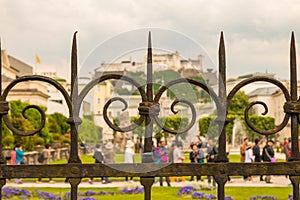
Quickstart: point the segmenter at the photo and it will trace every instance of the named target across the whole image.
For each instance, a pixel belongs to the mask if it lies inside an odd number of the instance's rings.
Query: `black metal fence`
[[[186,176],[209,175],[214,177],[218,185],[218,199],[224,199],[225,194],[224,187],[229,176],[270,175],[289,175],[293,186],[293,199],[299,199],[300,165],[300,159],[298,145],[298,128],[300,109],[300,104],[298,100],[297,89],[296,55],[294,35],[292,32],[290,48],[290,87],[289,91],[279,80],[263,76],[246,79],[235,86],[227,96],[226,89],[226,63],[224,39],[221,32],[219,48],[219,91],[217,95],[205,83],[186,78],[177,79],[162,86],[157,93],[153,95],[153,78],[151,36],[149,32],[147,67],[147,82],[146,89],[129,77],[115,74],[104,75],[93,79],[79,94],[78,89],[77,55],[76,32],[73,38],[71,57],[71,95],[56,81],[47,77],[36,75],[20,77],[10,83],[7,87],[2,90],[2,79],[0,83],[0,91],[2,91],[0,98],[0,130],[2,130],[2,119],[10,130],[15,134],[22,136],[34,135],[45,126],[45,114],[38,106],[32,105],[25,109],[33,108],[38,110],[42,117],[41,124],[37,129],[27,132],[15,129],[8,118],[9,104],[6,99],[10,91],[16,84],[26,81],[39,81],[49,83],[61,92],[67,103],[69,114],[68,122],[71,128],[71,149],[68,164],[52,165],[30,165],[14,166],[5,164],[5,159],[2,153],[2,134],[0,134],[0,181],[1,189],[6,183],[6,179],[13,178],[44,178],[49,177],[64,178],[68,177],[71,188],[71,199],[77,199],[77,190],[82,178],[89,177],[120,177],[131,176],[140,177],[145,190],[144,199],[151,200],[151,189],[154,182],[154,177],[167,176]],[[107,110],[112,101],[124,101],[120,97],[114,97],[104,105],[104,118],[107,124],[116,131],[125,132],[133,130],[145,122],[145,129],[144,150],[141,164],[82,164],[78,154],[78,127],[82,123],[78,114],[84,98],[93,87],[102,82],[110,79],[120,79],[131,83],[137,88],[142,99],[138,109],[140,117],[136,122],[129,126],[120,128],[112,123],[108,116]],[[226,153],[226,125],[229,121],[227,114],[228,106],[237,91],[244,86],[257,81],[267,82],[276,85],[283,93],[286,101],[283,107],[285,117],[281,124],[270,130],[260,130],[248,119],[248,111],[254,104],[262,104],[267,111],[267,105],[262,102],[252,102],[245,111],[245,121],[251,129],[263,135],[275,134],[284,128],[291,118],[292,158],[288,163],[229,163]],[[193,104],[183,99],[175,99],[170,108],[175,113],[173,107],[180,102],[185,104],[192,110],[192,117],[188,126],[180,130],[174,130],[163,125],[158,118],[160,107],[159,101],[163,93],[172,86],[186,81],[201,88],[209,94],[216,105],[218,118],[215,120],[219,127],[218,142],[219,150],[216,162],[203,164],[164,164],[152,163],[152,145],[153,123],[157,123],[163,130],[175,134],[183,133],[190,129],[196,121],[196,113]]]

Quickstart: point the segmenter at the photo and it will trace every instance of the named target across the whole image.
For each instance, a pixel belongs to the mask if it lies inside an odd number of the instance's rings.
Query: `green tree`
[[[229,114],[238,115],[243,115],[244,113],[245,108],[246,110],[247,105],[249,105],[249,98],[245,93],[244,91],[238,91],[234,96],[231,101],[228,107],[228,112]]]
[[[63,135],[70,132],[70,126],[67,122],[67,117],[60,113],[54,112],[56,113],[50,114],[48,118],[49,126],[49,132],[54,133],[59,133]]]
[[[275,128],[275,119],[272,117],[265,117],[252,115],[250,116],[249,117],[250,121],[258,128],[262,130],[269,130]],[[260,137],[261,137],[261,135],[252,130],[250,127],[245,124],[245,125],[247,129],[248,134],[247,134],[249,138],[253,141],[255,138]],[[274,134],[273,136],[270,137],[274,137]]]
[[[214,121],[216,118],[216,116],[207,116],[209,117],[204,117],[199,119],[198,124],[199,126],[200,136],[207,136],[209,138],[216,138],[218,135],[218,127],[216,123]]]
[[[96,143],[100,141],[102,137],[102,128],[98,126],[96,126],[94,122],[89,120],[89,119],[84,118],[82,119],[82,123],[78,128],[78,130],[79,136],[81,140],[86,142],[87,143]]]
[[[13,135],[15,142],[21,142],[25,150],[28,151],[33,150],[34,144],[39,145],[47,143],[51,143],[53,140],[53,134],[56,133],[62,135],[69,132],[69,124],[67,124],[67,117],[66,117],[59,113],[55,113],[50,115],[46,115],[46,122],[44,128],[35,135],[36,136],[21,137],[17,135]],[[8,116],[13,126],[17,129],[21,131],[30,131],[35,129],[39,127],[41,122],[41,114],[35,109],[31,108],[25,111],[25,116],[22,115],[22,112],[26,106],[30,104],[18,100],[15,101],[10,101],[10,112]],[[2,137],[9,136],[7,135],[12,135],[9,129],[4,124],[3,128]],[[46,107],[40,106],[40,107],[46,113]]]
[[[187,117],[177,116],[169,116],[167,117],[159,117],[160,121],[167,127],[174,130],[178,130],[182,129],[188,125],[189,121]],[[159,143],[162,137],[167,138],[168,138],[170,133],[162,130],[162,129],[155,124],[154,125],[154,139],[155,137],[157,139],[157,143]],[[179,137],[183,139],[186,137],[187,133],[187,132],[180,134],[176,134],[176,139],[177,141]]]
[[[243,126],[245,127],[247,134],[247,136],[251,138],[251,139],[255,139],[256,137],[260,137],[260,135],[256,133],[251,129],[249,128],[245,122],[244,117],[244,112],[246,108],[249,103],[249,99],[247,95],[242,91],[238,91],[232,99],[229,105],[227,118],[231,121],[227,124],[226,129],[226,134],[229,141],[230,143],[232,138],[233,125],[234,121],[236,118],[240,118],[243,122]],[[218,130],[217,126],[218,125],[213,122],[216,117],[217,116],[207,116],[209,117],[204,117],[199,119],[199,127],[200,135],[206,135],[214,137],[218,137]],[[273,129],[275,126],[275,122],[274,118],[270,117],[265,117],[252,115],[250,110],[250,115],[249,117],[251,122],[258,128],[262,130],[266,130]]]

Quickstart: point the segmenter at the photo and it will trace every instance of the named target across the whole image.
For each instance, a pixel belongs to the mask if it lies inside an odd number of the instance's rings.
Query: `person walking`
[[[182,144],[181,142],[177,142],[175,148],[173,152],[173,162],[176,163],[183,163],[184,159],[184,155],[182,153]]]
[[[174,163],[174,151],[176,146],[175,142],[172,142],[171,147],[169,154],[169,161],[170,163]]]
[[[255,162],[261,162],[261,158],[260,147],[261,142],[259,138],[256,138],[255,140],[255,144],[253,148],[254,163]],[[263,181],[263,177],[261,174],[260,179],[260,181]]]
[[[184,159],[184,156],[182,152],[182,144],[181,142],[177,142],[174,149],[173,154],[173,162],[176,163],[183,163]],[[178,177],[175,177],[175,181],[178,182],[179,182],[179,181]],[[183,181],[184,177],[183,176],[181,180]]]
[[[213,139],[209,139],[208,142],[208,149],[207,153],[208,151],[207,157],[206,155],[207,161],[208,163],[213,162],[215,162],[216,159],[218,154],[218,150],[216,146],[215,147]],[[212,182],[213,189],[214,188],[216,187],[216,183],[214,178],[212,176],[208,176],[208,183],[210,184]],[[212,181],[210,180],[213,179]]]
[[[40,154],[40,158],[42,158],[42,160],[40,159],[41,164],[48,164],[50,163],[51,155],[51,146],[48,144],[47,143],[44,147],[44,148]],[[49,178],[49,183],[54,184],[55,182],[51,179],[53,178]],[[42,178],[39,178],[37,182],[35,183],[42,183],[41,180],[42,182]]]
[[[266,145],[263,149],[262,154],[262,158],[263,162],[269,162],[273,161],[274,157],[275,154],[273,149],[274,141],[272,140],[268,140],[267,144]],[[265,177],[266,184],[267,183],[272,183],[271,180],[271,176],[269,175]]]
[[[12,165],[16,165],[16,144],[13,148],[13,149],[10,153],[11,158],[10,161],[11,166]]]
[[[104,156],[105,163],[109,164],[113,164],[115,163],[114,158],[115,153],[114,152],[114,148],[113,150],[114,146],[113,143],[109,141],[110,142],[106,143],[105,147]],[[104,177],[104,180],[102,182],[103,184],[110,183],[112,182],[109,179],[109,177]]]
[[[168,157],[169,159],[169,152],[167,148],[166,149],[166,145],[165,141],[161,141],[159,147],[156,147],[154,153],[155,161],[158,163],[167,163],[169,162]],[[166,181],[168,186],[171,186],[169,177],[165,177]],[[160,177],[160,186],[163,186],[163,177]]]
[[[246,137],[245,139],[244,137],[243,143],[240,147],[240,157],[241,155],[240,159],[240,162],[243,163],[245,162],[245,156],[246,150],[249,140],[250,139]],[[247,180],[247,176],[242,177],[245,179],[243,180]]]
[[[244,141],[242,145],[240,147],[240,152],[241,158],[240,160],[243,164],[245,161],[245,154],[246,150],[249,140],[249,138],[245,137],[243,141]]]
[[[14,146],[10,153],[10,165],[16,165],[16,146]],[[10,182],[11,179],[7,179],[7,182]]]
[[[104,163],[104,158],[103,154],[101,150],[101,146],[100,144],[96,144],[96,146],[94,147],[96,147],[95,151],[93,155],[94,160],[95,158],[95,163]],[[93,177],[91,177],[88,182],[91,184],[93,184]],[[101,179],[103,183],[104,178],[102,176]]]
[[[288,138],[288,143],[284,146],[284,150],[286,161],[287,162],[288,162],[292,155],[291,146],[291,138]]]
[[[292,155],[291,144],[291,138],[288,138],[288,143],[284,145],[284,150],[286,162],[287,162],[291,159]],[[288,178],[288,175],[285,175],[286,178]]]
[[[253,152],[253,146],[252,142],[248,142],[245,154],[245,163],[252,163],[254,161]],[[248,176],[248,178],[246,175],[246,179],[243,180],[246,181],[252,181],[252,176]]]
[[[126,146],[124,158],[124,163],[129,163],[133,164],[134,162],[134,143],[130,140],[129,139],[126,143]],[[130,177],[130,182],[133,182],[133,177]],[[128,181],[128,177],[125,177],[125,181]]]
[[[197,144],[193,143],[189,146],[191,147],[190,156],[189,154],[190,162],[193,163],[203,163],[204,161],[204,154],[203,152],[203,157],[201,160],[200,156],[200,152],[198,148]],[[201,178],[201,176],[197,176],[196,179],[198,182]],[[191,181],[195,180],[194,179],[194,176],[191,176],[190,182]]]
[[[17,144],[16,142],[15,149],[16,155],[15,164],[18,165],[24,164],[24,162],[26,159],[24,156],[24,152],[22,148],[22,144],[18,142]],[[16,177],[15,182],[18,184],[22,184],[22,180],[17,178]]]

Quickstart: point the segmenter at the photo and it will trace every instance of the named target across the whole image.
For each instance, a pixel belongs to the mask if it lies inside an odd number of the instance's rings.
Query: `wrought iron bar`
[[[145,178],[158,176],[208,176],[208,175],[217,177],[221,175],[228,176],[238,176],[261,175],[289,175],[295,177],[300,176],[300,161],[291,161],[293,162],[263,163],[206,163],[201,165],[192,163],[150,163],[128,164],[90,164],[72,163],[64,164],[42,165],[28,165],[20,166],[6,165],[4,164],[0,165],[0,177],[3,178],[50,178],[50,177],[57,178],[66,178],[64,177],[77,178],[100,177],[106,176],[121,177],[132,176]]]
[[[151,32],[149,32],[148,39],[147,60],[147,71],[146,90],[147,102],[142,102],[147,106],[148,106],[149,111],[145,116],[145,129],[144,148],[144,152],[142,158],[142,162],[145,163],[153,163],[152,147],[153,121],[150,116],[151,108],[152,110],[154,106],[153,101],[153,78],[152,57],[152,47],[151,36]],[[144,198],[146,200],[151,200],[151,188],[154,182],[154,177],[148,177],[146,178],[141,178],[141,183],[144,187],[145,191]]]
[[[6,114],[6,113],[5,109],[6,110],[8,111],[8,107],[7,102],[3,102],[2,98],[1,100],[2,92],[2,54],[1,39],[0,41],[0,75],[0,104],[6,104],[6,106],[0,106],[0,159],[0,164],[5,164],[6,161],[5,160],[3,153],[2,136],[2,119],[4,114]],[[0,179],[0,199],[2,196],[2,188],[6,183],[6,179],[2,177]],[[5,111],[4,113],[2,112],[3,110]],[[4,109],[1,108],[4,107]]]
[[[297,92],[297,79],[296,58],[296,53],[295,42],[294,33],[292,32],[290,48],[290,84],[291,102],[294,106],[298,104],[297,99],[298,99]],[[298,116],[300,116],[296,113],[291,113],[291,133],[292,141],[292,159],[295,160],[300,160],[299,155],[299,145],[297,141],[299,136],[298,127]],[[292,178],[291,176],[291,181],[293,185],[293,198],[295,199],[299,199],[299,177],[297,178]]]

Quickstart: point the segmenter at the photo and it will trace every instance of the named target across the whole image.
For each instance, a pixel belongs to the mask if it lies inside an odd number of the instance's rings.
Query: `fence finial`
[[[71,89],[71,96],[73,101],[74,99],[74,97],[78,95],[78,89],[77,85],[78,83],[77,79],[78,81],[77,64],[77,42],[76,40],[77,30],[73,35],[72,49],[71,52]]]
[[[153,80],[152,74],[153,76],[152,56],[152,46],[151,37],[151,33],[149,30],[148,38],[148,42],[147,59],[147,93],[148,101],[153,101],[153,90],[152,86]]]

